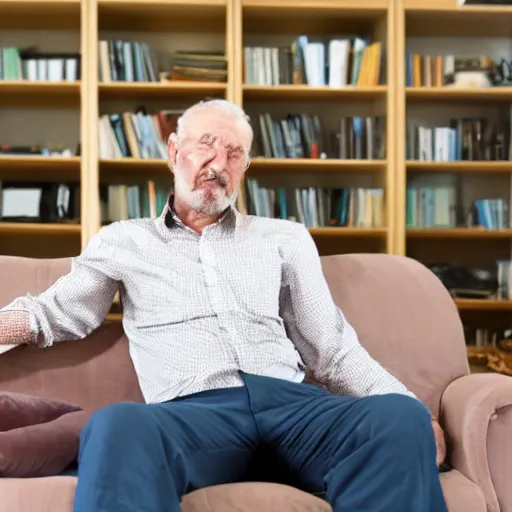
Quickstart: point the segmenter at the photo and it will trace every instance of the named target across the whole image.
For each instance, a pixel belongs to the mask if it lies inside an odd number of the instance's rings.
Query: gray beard
[[[187,205],[191,209],[206,216],[210,217],[221,214],[223,212],[228,208],[235,205],[238,194],[238,190],[235,190],[234,193],[229,196],[223,194],[212,200],[205,200],[204,196],[204,192],[200,190],[192,192],[188,191],[183,194],[180,194],[180,190],[175,185],[175,194],[179,196]]]

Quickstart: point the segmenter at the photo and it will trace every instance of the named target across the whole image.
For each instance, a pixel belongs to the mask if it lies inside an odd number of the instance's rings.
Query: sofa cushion
[[[70,466],[77,458],[80,434],[91,413],[84,411],[74,411],[63,415],[51,421],[22,427],[0,433],[0,477],[16,477],[20,478],[50,476],[60,473]]]
[[[487,512],[487,506],[480,487],[456,470],[441,473],[441,483],[445,499],[449,512]]]
[[[82,410],[79,406],[62,401],[53,400],[39,397],[27,394],[2,391],[0,394],[0,432],[3,432],[18,428],[42,423],[54,420],[64,414],[75,411]]]
[[[198,490],[186,495],[182,501],[181,512],[272,512],[276,511],[283,512],[332,512],[332,507],[324,500],[289,486],[278,484],[262,482],[249,482],[219,485]]]
[[[180,512],[332,512],[332,508],[325,501],[287,486],[269,483],[241,483],[216,486],[192,492],[184,497]],[[70,476],[55,476],[57,477],[22,479],[0,479],[0,512],[45,512],[49,511],[62,512],[72,512],[77,478]]]

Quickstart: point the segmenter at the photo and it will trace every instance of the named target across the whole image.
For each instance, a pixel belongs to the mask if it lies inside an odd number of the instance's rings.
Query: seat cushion
[[[182,512],[332,512],[332,508],[323,500],[286,486],[267,483],[243,483],[222,485],[196,491],[185,496],[182,506]],[[56,476],[51,477],[24,479],[0,479],[0,512],[72,512],[77,478],[72,476]]]
[[[485,499],[479,487],[474,483],[456,470],[452,470],[441,474],[441,483],[446,502],[449,512],[487,512],[487,508]]]
[[[27,479],[23,478],[0,478],[0,512],[72,512],[77,477],[65,476],[53,476],[55,477],[31,478]]]
[[[323,500],[286,486],[268,483],[245,483],[215,486],[190,493],[183,499],[182,512],[332,512],[332,508]],[[53,477],[22,479],[0,479],[0,512],[72,512],[77,478],[72,476],[57,476]],[[441,481],[449,512],[487,512],[485,501],[479,487],[457,471],[453,470],[441,475]]]
[[[332,512],[331,506],[323,500],[314,496],[285,485],[259,482],[250,482],[248,483],[241,483],[218,485],[192,492],[184,497],[181,510],[185,512]]]

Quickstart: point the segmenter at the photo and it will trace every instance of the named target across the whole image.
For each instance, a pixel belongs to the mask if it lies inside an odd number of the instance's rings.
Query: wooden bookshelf
[[[124,82],[102,83],[98,84],[99,95],[101,99],[120,99],[125,98],[132,99],[165,98],[173,97],[190,98],[196,96],[199,100],[206,96],[216,96],[225,95],[227,84],[221,83],[212,83],[190,82],[183,81],[173,82],[150,82],[146,83],[136,82]]]
[[[488,312],[504,311],[508,312],[512,311],[512,301],[508,300],[494,300],[472,299],[455,299],[455,303],[460,311],[490,311]]]
[[[425,228],[407,228],[407,237],[413,238],[422,238],[426,239],[431,238],[460,239],[474,239],[478,240],[487,239],[508,239],[512,240],[512,229],[503,229],[495,230],[480,228],[447,228],[443,229]]]
[[[497,63],[502,58],[510,60],[509,50],[512,16],[512,6],[456,6],[455,0],[401,0],[395,28],[396,72],[397,77],[395,90],[397,131],[395,188],[396,212],[394,228],[394,252],[417,259],[426,265],[448,264],[460,267],[496,271],[498,260],[512,259],[512,229],[508,228],[508,213],[503,213],[507,221],[500,230],[465,226],[473,224],[468,218],[477,200],[500,198],[508,205],[512,204],[512,162],[506,153],[494,159],[475,156],[463,159],[452,154],[419,160],[417,155],[411,155],[411,148],[416,148],[412,130],[419,126],[429,128],[435,138],[435,127],[461,127],[455,120],[484,118],[489,121],[486,127],[502,127],[503,118],[508,117],[512,103],[512,85],[506,85],[480,89],[461,84],[438,86],[434,67],[427,73],[421,68],[421,84],[415,79],[414,60],[418,55],[431,57],[446,56],[469,56],[468,40],[475,54],[490,55]],[[509,322],[512,300],[454,299],[469,338],[479,330],[498,333],[510,327]],[[451,199],[457,207],[457,222],[445,223],[446,227],[422,227],[422,220],[417,216],[411,216],[411,191],[428,190],[436,187],[451,187],[454,193]],[[442,208],[447,205],[439,199]],[[426,61],[421,57],[421,67]]]
[[[243,91],[244,99],[257,100],[270,100],[281,101],[285,98],[299,101],[316,100],[334,101],[339,100],[378,99],[385,98],[387,91],[387,87],[383,85],[375,86],[358,86],[340,87],[297,85],[281,85],[277,86],[249,85],[243,84]]]
[[[442,162],[420,161],[407,160],[406,167],[408,172],[437,173],[483,173],[487,174],[502,173],[508,174],[512,172],[512,162],[508,161],[460,161]]]
[[[502,86],[498,87],[481,89],[456,87],[406,87],[406,96],[408,101],[435,102],[468,102],[466,101],[492,103],[501,102],[510,102],[512,99],[512,87]]]
[[[13,143],[19,143],[26,131],[31,144],[39,144],[38,133],[59,137],[55,127],[65,120],[63,139],[76,132],[81,146],[81,156],[54,158],[38,156],[0,156],[0,180],[81,182],[81,224],[52,225],[0,223],[0,235],[19,242],[9,245],[8,252],[38,257],[45,254],[41,245],[28,243],[35,234],[52,242],[58,240],[64,256],[75,247],[73,239],[80,238],[77,252],[101,228],[99,185],[171,178],[165,159],[103,158],[100,153],[98,120],[101,115],[132,111],[142,105],[154,112],[160,109],[182,109],[203,97],[224,97],[244,107],[258,130],[257,115],[266,111],[279,118],[290,112],[316,112],[328,124],[327,132],[336,130],[341,116],[385,114],[386,149],[384,158],[372,159],[254,157],[246,176],[270,187],[297,183],[302,187],[343,186],[383,188],[385,200],[384,228],[326,227],[310,228],[315,240],[329,252],[370,251],[407,255],[429,263],[437,258],[458,264],[469,254],[478,263],[504,256],[512,239],[511,229],[491,230],[459,227],[442,229],[411,228],[406,225],[407,181],[418,176],[433,180],[459,179],[470,202],[482,193],[510,195],[512,172],[511,161],[421,161],[407,157],[407,120],[412,117],[445,123],[452,111],[459,116],[489,112],[495,117],[512,103],[512,86],[483,89],[406,85],[406,50],[410,46],[439,54],[458,37],[489,38],[492,50],[511,35],[512,7],[455,7],[455,0],[316,0],[26,0],[0,0],[0,27],[16,33],[12,43],[27,46],[36,42],[51,49],[64,46],[69,39],[81,52],[81,79],[73,82],[39,82],[24,80],[0,80],[0,108],[9,113],[0,136],[0,144],[5,144],[10,131]],[[255,85],[245,78],[244,47],[288,45],[297,35],[326,36],[344,34],[363,33],[386,44],[386,80],[379,85],[338,87],[302,85]],[[102,81],[99,77],[99,40],[116,39],[147,40],[158,53],[180,49],[223,49],[228,65],[226,82],[176,81]],[[469,314],[511,310],[508,301],[456,301],[458,309]],[[38,118],[26,128],[11,112],[17,109]],[[242,196],[241,210],[247,206],[247,197]],[[165,58],[158,71],[166,71]],[[453,51],[464,51],[460,45]]]
[[[66,107],[71,106],[80,107],[80,82],[36,82],[24,80],[6,80],[0,82],[0,107],[25,106],[31,107],[36,106]]]
[[[80,235],[82,226],[74,224],[50,224],[32,223],[10,222],[2,222],[0,225],[0,234],[27,235],[54,236],[53,235],[63,236],[72,235]]]
[[[384,160],[316,159],[274,158],[253,158],[248,173],[249,175],[269,172],[270,173],[287,173],[308,172],[320,174],[323,173],[332,173],[336,174],[347,173],[385,173],[387,162]]]

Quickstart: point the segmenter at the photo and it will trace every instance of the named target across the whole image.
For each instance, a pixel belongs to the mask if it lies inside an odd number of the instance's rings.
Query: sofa
[[[461,322],[454,302],[436,276],[417,261],[405,257],[380,254],[348,254],[322,257],[323,269],[335,301],[358,332],[361,342],[380,363],[405,383],[438,417],[448,436],[448,469],[439,473],[449,512],[512,512],[512,486],[508,483],[512,472],[512,380],[506,376],[490,373],[470,374]],[[76,403],[90,411],[118,401],[143,401],[128,350],[128,344],[121,323],[107,321],[84,340],[63,342],[46,350],[24,345],[0,355],[0,390],[24,393]],[[182,512],[283,512],[302,511],[333,512],[323,499],[275,482],[253,481],[211,487],[186,494],[182,503]],[[57,475],[37,478],[0,478],[0,512],[71,512],[72,508],[76,476]],[[43,260],[0,256],[0,307],[20,295],[40,293],[70,269],[70,259]]]

